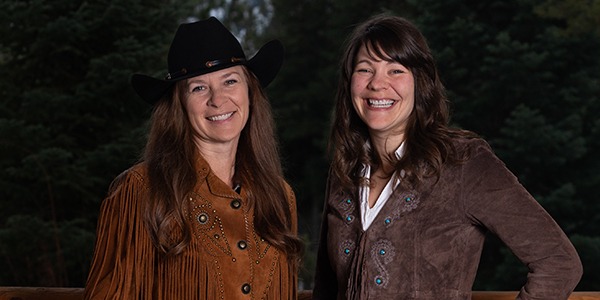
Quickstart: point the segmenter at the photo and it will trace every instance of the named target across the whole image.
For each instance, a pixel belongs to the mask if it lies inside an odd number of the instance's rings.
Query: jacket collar
[[[198,184],[202,184],[205,182],[207,186],[210,193],[216,196],[230,198],[240,198],[240,196],[245,197],[245,190],[242,186],[241,194],[235,192],[232,187],[230,187],[218,177],[216,175],[212,170],[209,164],[202,155],[198,155],[195,166],[197,171],[198,180]]]

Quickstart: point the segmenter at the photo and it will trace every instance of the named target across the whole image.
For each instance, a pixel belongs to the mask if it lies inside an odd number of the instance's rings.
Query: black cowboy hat
[[[283,47],[280,41],[273,40],[265,44],[251,59],[247,60],[242,48],[235,36],[218,20],[214,16],[207,19],[191,23],[182,24],[178,27],[168,53],[168,74],[164,80],[141,74],[134,74],[131,79],[132,86],[139,96],[150,104],[156,103],[177,81],[216,71],[237,65],[245,65],[254,73],[259,80],[262,87],[266,87],[274,78],[282,65],[283,57]]]

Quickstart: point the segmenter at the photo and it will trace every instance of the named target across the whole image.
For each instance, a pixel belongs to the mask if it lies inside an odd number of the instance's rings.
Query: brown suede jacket
[[[296,299],[297,289],[297,268],[289,264],[286,256],[258,236],[253,225],[253,211],[246,191],[243,186],[239,194],[217,177],[204,159],[200,158],[197,164],[198,182],[188,199],[189,203],[187,215],[192,226],[192,240],[182,254],[168,259],[164,258],[153,244],[143,219],[143,203],[148,198],[147,173],[144,163],[137,165],[126,171],[115,180],[113,193],[103,202],[99,218],[94,256],[85,290],[85,299],[144,299],[162,300],[189,299],[202,300],[225,299]],[[295,231],[297,227],[295,198],[291,188],[287,186],[293,226]]]
[[[516,299],[567,299],[581,277],[582,266],[577,253],[567,237],[552,218],[525,189],[492,151],[487,143],[481,139],[461,140],[456,141],[457,149],[470,150],[473,156],[465,163],[444,167],[438,182],[431,178],[418,190],[405,190],[397,188],[368,229],[363,231],[360,222],[359,200],[356,191],[349,193],[341,189],[334,178],[329,179],[319,247],[313,299],[425,299],[446,300],[471,299],[471,291],[479,262],[486,232],[489,231],[498,236],[529,269],[527,280]]]

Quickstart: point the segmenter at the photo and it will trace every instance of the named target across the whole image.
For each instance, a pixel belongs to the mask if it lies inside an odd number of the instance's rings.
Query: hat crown
[[[244,62],[246,57],[242,48],[236,37],[219,21],[214,16],[207,19],[191,23],[181,24],[178,29],[171,44],[168,55],[168,72],[174,78],[190,73],[195,73],[203,70],[208,71],[213,65],[211,62],[225,63],[229,65],[236,65]]]
[[[284,53],[283,46],[279,40],[272,40],[263,45],[251,59],[247,60],[239,41],[223,24],[214,17],[210,18],[192,23],[181,24],[178,28],[172,41],[167,58],[168,73],[165,79],[159,79],[143,74],[133,74],[131,78],[131,84],[138,95],[150,104],[154,104],[170,90],[175,82],[238,65],[245,65],[256,77],[264,89],[275,77],[282,65]]]

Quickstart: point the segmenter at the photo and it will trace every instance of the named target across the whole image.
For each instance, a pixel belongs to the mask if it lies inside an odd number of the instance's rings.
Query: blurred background
[[[406,17],[416,23],[428,39],[452,103],[453,125],[474,131],[486,138],[500,157],[567,233],[581,256],[585,272],[577,290],[600,290],[600,123],[600,0],[390,0],[386,1],[340,0],[143,0],[15,0],[0,0],[0,286],[40,286],[81,287],[85,283],[93,248],[98,210],[113,178],[138,160],[145,140],[150,107],[135,94],[128,81],[133,72],[166,76],[166,53],[178,24],[215,15],[246,45],[248,58],[267,40],[278,37],[286,46],[286,59],[279,75],[267,90],[275,113],[286,176],[297,194],[300,232],[308,247],[300,275],[300,289],[311,289],[328,161],[326,150],[340,54],[345,38],[355,24],[374,14],[387,12]],[[517,290],[525,280],[526,268],[492,235],[486,242],[474,290]]]

